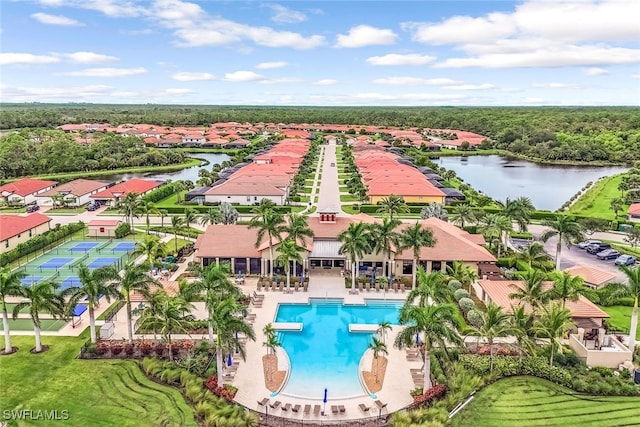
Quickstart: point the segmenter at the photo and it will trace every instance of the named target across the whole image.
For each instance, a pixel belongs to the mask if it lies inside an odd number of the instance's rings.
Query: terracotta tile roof
[[[196,258],[219,257],[252,257],[257,258],[261,257],[261,253],[255,246],[257,239],[257,228],[250,229],[245,225],[232,224],[228,225],[220,224],[208,225],[206,232],[198,237],[195,244],[196,254]]]
[[[49,187],[54,186],[58,183],[54,181],[40,180],[29,178],[25,178],[0,186],[0,195],[8,194],[6,195],[15,194],[24,197],[35,193]]]
[[[213,187],[204,194],[207,195],[217,195],[232,196],[236,195],[243,196],[284,196],[286,192],[269,182],[248,180],[242,180],[232,179]]]
[[[402,196],[445,196],[445,193],[425,180],[422,182],[402,182],[382,180],[374,180],[369,182],[367,193],[372,196],[382,195],[387,196],[391,194]]]
[[[112,220],[100,219],[97,219],[89,221],[88,226],[116,226],[118,225],[123,221],[119,220]]]
[[[38,195],[36,197],[48,197],[60,194],[71,194],[77,196],[81,196],[108,186],[111,183],[104,181],[99,181],[83,179],[77,179],[67,183],[59,185],[52,189]]]
[[[28,231],[36,227],[51,221],[52,219],[47,216],[36,212],[26,216],[12,215],[0,215],[0,242]]]
[[[631,204],[628,210],[628,214],[631,215],[640,215],[640,203],[634,203],[636,204]]]
[[[494,303],[502,307],[508,313],[512,313],[512,307],[516,307],[519,302],[517,299],[512,299],[508,296],[516,291],[516,288],[522,288],[524,281],[514,281],[502,280],[498,281],[486,280],[477,280],[479,285]],[[571,311],[573,318],[607,318],[610,316],[582,295],[577,302],[566,301],[566,307]],[[525,303],[526,310],[530,312],[530,307]]]
[[[93,199],[110,199],[115,198],[114,193],[121,193],[121,197],[129,193],[144,194],[155,188],[160,186],[163,183],[159,181],[153,181],[134,178],[130,180],[117,184],[107,189],[90,196]]]
[[[365,214],[361,214],[353,216],[336,216],[336,223],[324,222],[320,222],[320,215],[315,215],[309,216],[307,220],[308,225],[314,233],[314,238],[321,239],[329,239],[327,238],[335,239],[340,233],[348,228],[350,223],[364,222],[373,223],[378,221],[374,218]]]
[[[606,271],[595,267],[583,265],[577,265],[563,270],[569,273],[573,276],[578,276],[583,278],[586,283],[599,287],[615,279],[615,275]]]

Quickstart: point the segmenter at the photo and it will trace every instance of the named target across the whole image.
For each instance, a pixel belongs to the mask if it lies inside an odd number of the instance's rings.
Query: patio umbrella
[[[415,341],[417,347],[420,343],[419,338],[419,334],[416,334],[416,339]]]
[[[237,343],[238,340],[238,334],[239,333],[235,332],[235,337]],[[236,355],[239,351],[239,349],[236,345],[235,351]]]
[[[232,360],[232,356],[233,355],[229,354],[227,360],[227,366],[231,366],[233,362]]]
[[[323,407],[323,416],[326,408],[327,398],[327,388],[324,389]]]

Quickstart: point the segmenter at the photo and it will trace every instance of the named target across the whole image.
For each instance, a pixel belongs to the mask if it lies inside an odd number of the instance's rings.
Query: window
[[[105,232],[105,228],[104,227],[100,227],[99,231],[100,233],[104,233]]]
[[[6,240],[5,243],[5,248],[9,248],[9,240]]]
[[[403,260],[402,271],[403,274],[406,275],[412,274],[412,266],[413,264],[411,260]]]
[[[32,237],[32,230],[29,230],[29,237]]]
[[[17,237],[20,238],[21,236],[21,234],[18,234]]]
[[[441,261],[432,261],[432,266],[431,271],[435,272],[440,271],[441,271],[442,267],[442,265]]]
[[[257,201],[258,199],[258,197],[256,196],[254,196],[254,201]]]

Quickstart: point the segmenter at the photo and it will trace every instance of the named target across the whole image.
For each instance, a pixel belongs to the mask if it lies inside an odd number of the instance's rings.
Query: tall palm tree
[[[49,281],[42,281],[27,287],[22,287],[20,296],[29,300],[17,303],[13,310],[13,320],[17,318],[21,310],[25,308],[29,308],[29,314],[34,325],[35,341],[35,352],[42,352],[41,335],[41,329],[40,313],[47,312],[56,319],[65,317],[65,303],[64,299],[58,291],[59,284]]]
[[[531,215],[535,212],[535,208],[531,201],[528,197],[520,197],[516,199],[507,198],[504,203],[498,201],[498,203],[503,209],[502,214],[517,223],[521,232],[527,232],[527,226],[531,218]]]
[[[129,342],[133,342],[133,329],[132,318],[131,293],[135,291],[144,296],[148,296],[151,285],[160,285],[157,281],[149,275],[147,270],[144,265],[130,262],[124,266],[123,273],[118,279],[114,281],[114,284],[119,290],[118,300],[125,302],[126,306],[127,324],[128,336]]]
[[[412,289],[416,288],[417,267],[420,251],[423,247],[433,247],[436,243],[436,241],[431,230],[427,228],[423,228],[422,225],[417,222],[412,226],[408,227],[403,230],[400,237],[401,247],[403,249],[412,249],[413,260],[412,273]]]
[[[556,253],[555,262],[557,270],[560,270],[561,252],[563,242],[568,248],[577,242],[584,240],[584,237],[581,225],[572,217],[564,215],[558,215],[555,219],[543,221],[543,224],[551,229],[544,232],[540,237],[542,241],[546,242],[552,237],[557,236]]]
[[[302,263],[302,258],[299,251],[304,249],[297,245],[293,238],[288,237],[279,244],[277,251],[279,254],[276,259],[276,263],[281,266],[284,266],[286,275],[287,285],[288,290],[290,287],[291,265],[290,264],[291,261],[298,262]]]
[[[379,340],[374,336],[372,338],[372,342],[369,344],[368,349],[372,350],[375,364],[376,365],[374,369],[375,374],[375,378],[376,384],[378,381],[378,375],[379,359],[380,355],[388,355],[388,350],[386,345],[383,341]]]
[[[173,189],[175,194],[176,192],[176,201],[178,204],[181,203],[182,199],[182,191],[186,190],[186,186],[184,182],[180,180],[173,183]]]
[[[198,217],[198,221],[200,225],[205,226],[212,224],[216,224],[220,222],[221,218],[218,210],[211,207],[207,212],[199,215]]]
[[[466,285],[470,293],[471,290],[471,286],[475,281],[478,277],[477,270],[468,265],[461,261],[454,261],[451,266],[447,265],[447,273],[450,279],[458,280],[462,285]]]
[[[314,234],[307,222],[307,217],[296,213],[287,214],[286,226],[285,224],[284,230],[287,234],[289,238],[293,239],[294,242],[302,247],[306,247],[307,242],[307,238],[313,239]],[[294,259],[294,271],[297,271],[296,259]]]
[[[558,299],[562,300],[562,307],[565,308],[567,300],[573,301],[577,301],[581,295],[587,296],[593,294],[592,290],[586,286],[583,278],[579,276],[573,276],[567,272],[560,272],[556,271],[552,276],[553,282],[552,288],[548,291],[550,299]]]
[[[524,350],[531,355],[535,350],[535,346],[533,326],[534,326],[535,317],[533,313],[527,313],[526,308],[523,304],[519,304],[517,307],[513,308],[513,312],[511,320],[512,322],[512,332],[517,341],[520,355],[521,358]]]
[[[178,242],[177,237],[178,231],[183,228],[185,224],[184,219],[184,218],[177,216],[172,216],[171,219],[171,226],[174,233],[175,251],[178,252]]]
[[[503,215],[493,213],[485,215],[480,226],[480,230],[484,236],[490,239],[496,238],[500,243],[498,245],[498,257],[500,257],[501,247],[505,241],[505,234],[512,229],[512,223],[510,219]]]
[[[383,267],[383,275],[388,277],[392,274],[390,265],[391,253],[391,249],[399,247],[400,235],[395,229],[401,224],[401,220],[393,219],[389,217],[384,217],[381,223],[374,223],[369,226],[371,241],[371,250],[382,253],[384,258]]]
[[[20,296],[22,291],[23,286],[21,280],[26,277],[26,273],[19,271],[12,272],[8,267],[2,267],[0,270],[0,297],[2,305],[3,327],[5,343],[4,352],[6,354],[14,352],[11,344],[10,333],[9,320],[6,302],[7,297]]]
[[[449,286],[446,286],[445,282],[446,278],[441,272],[435,272],[427,273],[422,266],[418,267],[417,280],[417,287],[408,294],[407,301],[414,303],[416,299],[418,300],[417,305],[423,307],[431,304],[438,303],[449,302],[452,296]]]
[[[197,220],[198,215],[196,210],[192,208],[185,208],[184,213],[184,221],[186,228],[190,228],[191,224],[196,222]]]
[[[400,312],[400,325],[407,325],[400,332],[396,338],[394,346],[400,349],[413,345],[416,335],[422,335],[424,344],[424,390],[426,391],[432,387],[430,376],[430,352],[435,344],[444,349],[446,345],[452,345],[460,346],[464,343],[455,328],[455,309],[453,305],[449,303],[444,304],[436,304],[422,307],[405,304]]]
[[[141,255],[145,255],[148,263],[152,266],[156,259],[165,255],[165,243],[161,242],[157,236],[145,236],[142,241],[137,242],[131,256],[136,257]]]
[[[337,240],[342,243],[341,247],[339,249],[339,254],[347,254],[352,266],[352,289],[355,289],[356,285],[356,279],[358,272],[358,268],[359,260],[366,254],[370,253],[372,249],[371,248],[368,232],[368,226],[364,223],[350,223],[347,229],[343,231],[337,236]]]
[[[163,291],[159,291],[153,299],[154,303],[147,306],[141,310],[141,314],[136,323],[136,327],[152,330],[161,334],[163,338],[167,341],[169,349],[168,353],[171,361],[173,357],[171,346],[171,335],[175,333],[186,332],[196,318],[190,313],[194,307],[183,298],[179,296],[175,297],[170,297]]]
[[[473,326],[467,329],[468,334],[485,338],[490,348],[490,371],[492,371],[493,365],[494,344],[495,338],[506,336],[513,332],[513,326],[510,320],[510,316],[503,311],[501,307],[492,302],[489,302],[486,312],[480,312],[481,320],[479,326]]]
[[[262,199],[257,207],[253,211],[256,215],[250,220],[248,228],[257,228],[257,239],[255,245],[258,248],[261,244],[266,236],[269,243],[270,267],[270,277],[273,277],[274,262],[273,251],[274,239],[281,240],[281,234],[283,233],[285,224],[283,216],[274,210],[275,203],[268,199]]]
[[[405,202],[402,196],[392,194],[389,196],[382,199],[379,203],[381,207],[376,211],[379,213],[388,214],[393,221],[394,216],[398,214],[405,213],[409,213],[409,208]]]
[[[474,210],[468,203],[463,203],[455,206],[452,213],[450,217],[452,224],[459,225],[462,229],[467,224],[476,222],[477,220]]]
[[[273,327],[271,323],[269,323],[264,326],[263,330],[266,340],[263,344],[263,346],[267,347],[267,354],[274,354],[277,347],[281,347],[281,343],[277,339],[276,331]]]
[[[543,245],[538,242],[534,242],[529,245],[522,248],[516,253],[516,260],[520,260],[526,262],[529,266],[529,268],[533,268],[542,269],[544,266],[546,261],[549,261],[551,258],[546,252]]]
[[[139,208],[139,213],[145,216],[146,222],[146,233],[149,234],[150,230],[150,215],[155,214],[159,214],[160,212],[154,203],[148,200],[142,199]]]
[[[573,323],[570,310],[564,308],[559,305],[554,303],[550,307],[548,311],[544,312],[536,323],[533,329],[538,337],[549,339],[550,347],[550,365],[553,365],[554,355],[562,345],[562,339],[569,330],[573,328]]]
[[[243,360],[247,359],[244,346],[238,338],[238,334],[242,334],[248,338],[255,341],[255,334],[251,325],[242,317],[242,309],[233,297],[229,297],[220,301],[215,308],[213,316],[211,320],[213,324],[216,334],[216,360],[218,383],[222,385],[223,377],[222,379],[223,353],[230,353],[238,348],[239,353]]]
[[[622,271],[624,272],[628,279],[629,293],[634,299],[634,303],[632,311],[629,342],[629,347],[633,352],[635,348],[635,339],[638,322],[638,309],[640,297],[640,266],[636,266],[634,269],[626,266],[621,266]]]
[[[546,301],[548,296],[545,292],[543,286],[543,282],[545,278],[545,274],[538,270],[533,269],[517,276],[524,282],[522,287],[514,286],[515,291],[508,296],[512,299],[517,299],[521,302],[529,304],[534,314]]]
[[[378,324],[378,327],[376,331],[376,332],[380,337],[385,344],[386,342],[386,338],[387,334],[392,328],[391,323],[387,321],[383,321]]]
[[[124,198],[120,202],[120,211],[129,224],[133,233],[133,218],[139,218],[141,213],[141,198],[139,194],[134,192],[126,194]]]
[[[80,264],[77,268],[77,272],[80,282],[80,286],[72,287],[63,291],[63,295],[70,297],[69,307],[73,307],[83,299],[85,298],[89,314],[91,343],[96,343],[97,339],[96,335],[94,310],[98,307],[100,295],[104,296],[109,303],[112,297],[117,298],[119,294],[118,290],[114,285],[120,278],[115,267],[111,266],[106,266],[98,268],[92,271],[84,264]]]
[[[164,228],[164,218],[168,216],[169,215],[168,210],[164,209],[159,209],[158,212],[161,218],[161,227]]]

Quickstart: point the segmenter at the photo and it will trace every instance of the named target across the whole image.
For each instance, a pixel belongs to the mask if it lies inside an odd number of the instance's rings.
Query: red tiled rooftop
[[[38,197],[48,197],[60,194],[72,194],[76,196],[81,196],[104,187],[110,184],[109,182],[83,179],[78,179],[59,185],[52,189],[38,195]]]
[[[0,242],[26,232],[40,225],[50,222],[52,219],[45,215],[36,212],[26,216],[12,215],[0,215]]]
[[[108,199],[115,198],[114,193],[120,193],[120,197],[122,197],[129,193],[144,194],[162,184],[163,182],[146,180],[134,178],[130,180],[117,184],[105,190],[99,192],[89,197],[96,199]]]
[[[636,204],[631,204],[628,210],[628,214],[631,215],[640,215],[640,203],[634,203]]]
[[[0,186],[0,194],[6,193],[11,194],[15,194],[24,197],[33,194],[46,188],[54,185],[58,182],[53,181],[41,180],[29,178],[25,178]]]
[[[116,226],[118,225],[123,221],[119,220],[115,220],[99,219],[95,219],[90,221],[89,220],[88,226]]]

